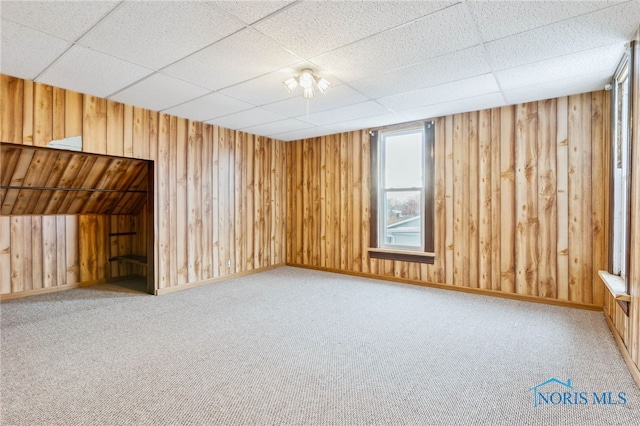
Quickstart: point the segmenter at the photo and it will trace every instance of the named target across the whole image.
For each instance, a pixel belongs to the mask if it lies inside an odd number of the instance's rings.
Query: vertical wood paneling
[[[590,167],[591,135],[590,131],[591,119],[590,109],[591,105],[591,99],[590,94],[569,96],[568,105],[569,110],[568,127],[569,183],[569,300],[574,301],[582,300],[592,302],[592,264],[591,241],[592,236],[591,215],[591,172]]]
[[[64,249],[66,233],[66,221],[64,216],[56,216],[56,237],[55,241],[56,247],[56,256],[57,260],[56,271],[55,285],[62,285],[66,283],[66,267],[67,263],[66,256],[66,252]]]
[[[360,219],[359,227],[362,231],[362,243],[360,246],[361,270],[365,273],[370,273],[369,267],[368,252],[370,237],[370,231],[369,227],[370,219],[370,181],[371,177],[368,166],[370,158],[370,145],[368,142],[368,132],[363,130],[359,134],[357,149],[360,154],[360,173],[361,177],[360,182],[361,200],[362,212]],[[323,152],[322,147],[320,148]]]
[[[201,165],[201,192],[196,195],[200,197],[201,207],[201,279],[208,277],[213,277],[213,250],[215,245],[215,241],[213,237],[212,188],[212,182],[211,184],[213,166],[212,162],[213,126],[205,124],[202,129]]]
[[[253,139],[253,187],[253,221],[246,220],[252,225],[253,237],[253,256],[247,258],[247,269],[252,269],[260,266],[263,253],[262,238],[262,230],[265,225],[262,221],[263,210],[264,206],[263,195],[264,184],[263,177],[264,172],[263,168],[265,161],[262,149],[262,138],[259,136],[254,136]]]
[[[35,83],[33,87],[33,145],[40,146],[46,146],[52,140],[53,128],[53,87],[39,83]]]
[[[479,224],[478,220],[479,202],[479,191],[477,187],[472,188],[480,183],[479,168],[480,154],[479,147],[478,124],[478,112],[472,112],[467,114],[468,118],[468,134],[467,138],[468,142],[468,176],[465,181],[468,204],[468,245],[468,254],[469,274],[467,286],[477,288],[479,285],[479,263],[480,259],[479,248]]]
[[[1,294],[98,280],[132,274],[146,274],[146,269],[121,262],[109,264],[107,258],[117,254],[140,254],[155,258],[158,287],[163,289],[284,262],[286,257],[287,185],[285,169],[287,152],[282,142],[181,119],[115,102],[2,75],[0,79],[3,106],[0,119],[2,141],[16,143],[46,145],[50,140],[82,135],[84,152],[155,160],[156,251],[148,254],[145,245],[147,215],[108,217],[92,216],[65,216],[1,217],[0,222],[3,232],[0,247]],[[106,163],[90,162],[87,167],[62,170],[56,167],[61,161],[53,159],[49,164],[33,164],[52,171],[37,184],[63,184],[98,175]],[[60,206],[71,212],[82,194],[69,192],[59,196],[30,198],[53,212]],[[12,177],[16,178],[30,167],[33,159],[24,164],[15,164]],[[108,237],[109,232],[123,232],[138,231],[135,236]],[[4,197],[19,197],[19,191],[6,191]],[[235,257],[236,241],[240,243],[241,257]],[[311,175],[308,186],[312,188],[319,182]],[[309,252],[314,259],[320,255],[315,248]],[[320,203],[313,201],[313,211],[318,211]],[[320,160],[314,150],[314,165]],[[312,219],[319,224],[319,213]],[[227,259],[231,259],[232,267],[227,268]]]
[[[120,156],[124,156],[124,105],[113,101],[107,101],[106,110],[106,153],[109,155]]]
[[[23,143],[23,106],[24,80],[2,74],[0,74],[0,92],[2,96],[3,105],[0,109],[0,140],[6,142],[21,144]]]
[[[177,204],[172,200],[177,200],[178,183],[177,176],[177,117],[170,117],[169,144],[169,167],[168,171],[169,177],[169,203],[170,212],[169,225],[170,235],[175,236],[178,231],[177,222],[178,208]],[[167,281],[168,286],[174,285],[178,284],[177,269],[178,271],[177,251],[174,247],[176,244],[175,240],[170,242],[171,247],[169,255],[169,267]]]
[[[245,249],[242,254],[239,271],[245,271],[251,269],[253,264],[253,258],[256,250],[254,238],[254,208],[255,182],[253,176],[255,160],[255,137],[252,135],[244,134],[237,139],[242,145],[241,166],[235,170],[242,170],[242,185],[240,188],[239,196],[245,213],[242,217],[242,224],[239,231],[236,235],[241,235],[240,243]]]
[[[11,253],[11,225],[12,218],[5,216],[0,216],[0,294],[6,294],[11,292],[11,260],[12,262]]]
[[[569,157],[568,134],[568,97],[557,98],[557,135],[556,133],[557,176],[557,285],[556,293],[559,300],[569,300],[569,185]]]
[[[230,271],[227,265],[227,260],[231,260],[231,251],[232,247],[229,243],[230,227],[228,211],[231,199],[228,189],[228,176],[230,168],[230,153],[232,141],[230,139],[230,132],[220,129],[219,159],[218,178],[220,192],[219,197],[218,211],[219,217],[219,268],[222,275],[228,275]]]
[[[230,161],[232,168],[230,173],[234,175],[233,184],[230,188],[230,191],[233,195],[234,214],[229,213],[232,218],[233,230],[239,231],[233,233],[232,243],[234,260],[232,263],[232,272],[237,273],[244,270],[245,260],[245,253],[247,248],[244,244],[244,237],[246,230],[245,225],[246,217],[244,201],[244,193],[243,189],[247,179],[247,171],[243,167],[244,154],[246,151],[246,144],[243,143],[244,139],[244,135],[238,132],[234,135],[234,139],[230,149],[231,156]]]
[[[52,110],[52,140],[59,140],[65,138],[65,91],[64,89],[53,87]]]
[[[25,242],[24,260],[27,268],[24,272],[24,290],[30,290],[43,288],[44,278],[43,272],[44,266],[43,245],[45,236],[43,226],[43,217],[39,216],[22,217]]]
[[[333,201],[332,206],[332,226],[333,234],[331,237],[331,253],[333,257],[331,264],[333,268],[341,268],[341,257],[342,253],[341,246],[341,217],[343,214],[341,202],[341,180],[342,175],[341,170],[340,139],[339,135],[330,136],[331,153],[334,170],[332,186]]]
[[[446,263],[444,254],[447,253],[446,240],[446,169],[446,150],[443,141],[445,141],[445,120],[439,117],[435,122],[435,139],[442,142],[435,145],[434,149],[435,161],[435,209],[434,213],[435,239],[435,252],[441,254],[435,258],[433,280],[433,282],[441,283],[446,282],[445,273]]]
[[[303,224],[304,216],[303,179],[304,181],[303,172],[303,152],[304,144],[301,143],[296,144],[292,164],[295,175],[295,179],[293,185],[295,189],[295,193],[292,193],[293,199],[292,203],[295,207],[298,214],[295,216],[290,216],[290,220],[295,220],[293,231],[292,230],[293,237],[292,241],[295,245],[295,260],[298,264],[303,262]]]
[[[176,143],[176,178],[177,182],[176,189],[176,216],[177,220],[176,227],[176,238],[174,242],[176,246],[175,250],[177,254],[176,258],[177,280],[178,285],[188,283],[188,223],[187,216],[188,212],[187,207],[187,158],[188,136],[188,121],[179,117],[177,120]]]
[[[222,275],[220,264],[220,238],[219,215],[219,192],[220,186],[219,173],[220,129],[216,126],[211,126],[213,138],[211,142],[212,156],[212,166],[210,171],[211,177],[211,185],[212,189],[211,193],[212,213],[211,221],[212,231],[211,235],[212,239],[211,247],[212,251],[212,276],[216,277]]]
[[[158,161],[156,166],[160,172],[157,173],[158,181],[156,185],[156,199],[158,206],[157,212],[158,220],[157,218],[158,233],[156,238],[158,261],[156,264],[156,273],[158,281],[158,288],[163,289],[171,286],[171,277],[170,270],[171,264],[170,257],[172,241],[171,240],[171,218],[170,177],[170,168],[171,120],[169,115],[160,113],[159,122],[158,147]]]
[[[541,297],[556,298],[557,281],[556,277],[557,263],[556,249],[557,245],[557,222],[556,197],[557,193],[556,178],[556,100],[545,100],[538,103],[538,177],[538,210],[537,214],[539,227],[538,234],[538,251],[537,255],[539,260],[538,271],[538,293]]]
[[[34,119],[34,82],[25,80],[23,83],[22,114],[22,144],[33,145]]]
[[[470,248],[469,241],[469,158],[474,154],[469,155],[468,120],[467,113],[454,116],[453,142],[454,170],[453,180],[454,198],[453,210],[454,220],[453,226],[454,236],[453,284],[466,287],[469,283],[469,252]]]
[[[514,141],[515,137],[515,114],[514,107],[503,107],[500,111],[500,143],[501,199],[500,215],[501,219],[500,242],[501,275],[500,290],[507,293],[514,293],[516,288],[515,277],[515,238],[516,234],[515,219],[515,151]]]
[[[356,242],[362,241],[363,226],[367,227],[362,221],[363,216],[362,207],[362,170],[363,162],[361,144],[361,132],[352,132],[350,143],[352,164],[350,168],[352,172],[350,173],[351,181],[349,187],[352,188],[352,200],[351,215],[352,221],[350,226],[352,238],[354,239],[354,244],[351,244],[351,260],[352,270],[358,272],[362,272],[362,261],[361,252],[362,246]],[[316,190],[312,192],[312,203],[317,207],[318,194]],[[314,207],[313,217],[318,217],[318,213]],[[316,188],[315,182],[312,183],[313,188]],[[368,165],[368,158],[366,162]]]
[[[41,288],[48,288],[57,285],[57,262],[58,264],[56,245],[57,238],[56,225],[56,216],[43,216],[42,219],[42,262],[43,268],[42,273],[43,283]]]
[[[537,243],[538,220],[537,215],[537,155],[536,150],[537,106],[535,102],[517,105],[516,114],[516,124],[515,143],[516,163],[515,167],[516,199],[516,292],[522,294],[537,295],[537,258],[538,254]]]
[[[107,154],[107,127],[106,123],[107,115],[107,104],[106,100],[92,96],[84,96],[83,109],[82,133],[83,137],[83,151],[100,154]]]
[[[187,262],[188,266],[187,273],[188,282],[196,282],[202,280],[202,213],[201,209],[202,201],[201,171],[202,165],[202,127],[201,123],[193,122],[189,122],[187,151],[186,155],[187,159],[186,173],[187,179],[186,185],[187,197],[187,219],[188,223],[187,254]]]
[[[593,162],[591,168],[592,172],[591,181],[592,189],[591,193],[593,235],[593,271],[608,270],[608,262],[609,256],[607,248],[609,232],[606,228],[610,203],[608,187],[605,183],[609,181],[603,177],[609,176],[609,165],[610,157],[607,143],[609,139],[610,127],[605,125],[605,120],[601,119],[603,114],[609,114],[610,106],[608,101],[609,97],[606,92],[593,92],[592,97],[591,119],[592,135],[592,144],[591,153]],[[593,274],[593,304],[602,305],[604,301],[604,285],[598,276]]]
[[[369,157],[362,157],[369,144],[367,132],[358,131],[287,143],[287,262],[350,272],[363,272],[366,264],[369,273],[467,287],[474,287],[543,298],[568,300],[589,304],[593,303],[594,283],[585,277],[594,275],[590,265],[603,256],[593,250],[601,236],[591,227],[592,207],[583,202],[582,198],[592,199],[592,182],[604,180],[604,171],[591,165],[591,158],[599,155],[591,131],[605,126],[609,117],[598,113],[600,96],[605,96],[599,93],[554,99],[443,117],[436,120],[435,217],[436,257],[434,265],[421,265],[411,262],[367,259],[369,221],[365,210],[369,203],[366,189],[361,185],[370,185]],[[570,296],[568,254],[572,250],[580,279],[574,281]],[[570,232],[570,211],[576,218],[574,229]],[[323,223],[315,224],[313,220],[318,214]],[[575,148],[572,159],[569,153],[569,147]],[[575,212],[587,212],[587,219]],[[569,103],[577,112],[570,113]]]
[[[65,236],[64,247],[66,262],[66,280],[65,284],[74,284],[79,282],[79,267],[78,244],[78,216],[65,216],[66,231]],[[63,241],[58,241],[59,245]]]
[[[10,244],[11,242],[10,251],[11,258],[10,265],[10,278],[11,282],[10,289],[12,293],[24,291],[24,280],[23,273],[25,266],[23,260],[25,256],[26,252],[24,245],[26,234],[22,228],[23,217],[13,216],[10,219]],[[6,283],[2,285],[6,288]]]
[[[351,189],[349,185],[350,177],[350,154],[348,142],[348,134],[339,134],[339,155],[340,167],[340,211],[344,213],[340,215],[340,241],[339,245],[340,249],[340,269],[350,270],[349,254],[350,252],[350,236],[348,230],[350,225],[351,209],[351,205],[350,201],[351,195]]]
[[[445,127],[444,136],[444,142],[436,143],[436,146],[444,144],[445,154],[445,222],[444,226],[445,230],[445,244],[446,248],[445,259],[445,284],[454,284],[454,177],[453,173],[454,169],[453,123],[453,116],[446,116],[444,123]]]
[[[471,191],[476,193],[478,197],[478,254],[479,281],[478,286],[483,289],[492,289],[492,269],[491,271],[492,260],[492,190],[491,123],[491,110],[484,110],[479,112],[478,143],[479,154],[478,175],[478,191]]]

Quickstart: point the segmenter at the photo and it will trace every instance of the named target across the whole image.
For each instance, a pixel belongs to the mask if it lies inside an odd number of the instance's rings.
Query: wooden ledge
[[[626,291],[626,285],[624,281],[620,276],[614,275],[606,271],[599,270],[598,274],[616,301],[631,302],[631,297]]]
[[[427,252],[407,251],[392,250],[388,249],[374,248],[369,248],[368,251],[369,257],[374,258],[388,260],[406,261],[420,263],[434,264],[435,254]]]

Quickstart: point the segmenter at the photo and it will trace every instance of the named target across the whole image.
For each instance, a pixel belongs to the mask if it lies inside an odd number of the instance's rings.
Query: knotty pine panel
[[[411,279],[455,286],[485,289],[540,298],[603,305],[602,285],[593,268],[606,264],[605,234],[599,222],[604,214],[606,167],[594,167],[593,159],[605,154],[609,116],[601,112],[609,109],[608,93],[604,91],[436,118],[435,220],[436,258],[433,265],[368,258],[370,185],[369,136],[364,130],[287,143],[287,263],[341,271]]]
[[[53,138],[82,136],[84,152],[121,156],[155,161],[155,253],[148,253],[144,244],[146,208],[137,216],[0,216],[0,295],[103,280],[133,274],[144,275],[144,268],[119,262],[108,263],[109,256],[129,254],[155,256],[156,287],[162,289],[200,282],[258,268],[284,263],[286,259],[286,150],[283,142],[193,121],[0,74],[0,94],[3,107],[0,116],[0,136],[2,141],[30,145],[45,145]],[[57,208],[72,208],[78,193],[69,192],[55,201]],[[108,233],[136,230],[136,236],[114,237]],[[85,179],[94,168],[89,165],[75,176]],[[27,171],[13,169],[13,177]],[[60,181],[72,179],[62,174]]]

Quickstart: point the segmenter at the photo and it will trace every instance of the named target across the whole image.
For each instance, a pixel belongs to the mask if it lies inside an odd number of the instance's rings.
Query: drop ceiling
[[[602,89],[611,76],[640,22],[640,0],[614,1],[211,1],[207,2],[157,1],[0,1],[2,46],[0,52],[2,73],[208,123],[287,141],[312,137]],[[310,68],[333,84],[329,92],[306,101],[298,90],[290,95],[281,82],[304,68]]]

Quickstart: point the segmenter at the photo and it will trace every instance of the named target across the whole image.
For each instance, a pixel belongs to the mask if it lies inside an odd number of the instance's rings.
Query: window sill
[[[623,302],[631,302],[631,297],[626,291],[626,286],[624,280],[620,276],[614,275],[608,272],[600,270],[598,273],[600,277],[609,291],[613,296],[615,300]]]
[[[393,250],[377,248],[369,248],[368,251],[370,258],[389,260],[405,261],[419,263],[434,264],[435,258],[435,253],[420,252],[416,252]]]

